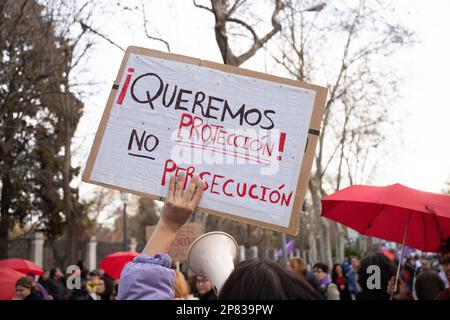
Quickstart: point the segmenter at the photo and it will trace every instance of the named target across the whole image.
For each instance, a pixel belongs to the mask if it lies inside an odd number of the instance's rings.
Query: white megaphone
[[[237,250],[238,246],[236,240],[230,235],[224,232],[214,231],[205,234],[199,237],[193,242],[189,248],[187,258],[187,264],[188,266],[194,274],[207,277],[211,282],[217,295],[218,294],[224,283],[234,269],[234,265],[237,257]]]

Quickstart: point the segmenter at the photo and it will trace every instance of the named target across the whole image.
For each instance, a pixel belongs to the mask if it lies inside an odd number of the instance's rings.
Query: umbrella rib
[[[364,235],[371,227],[373,223],[378,216],[385,208],[381,203],[380,206],[381,210],[379,210],[375,216],[370,220],[368,224],[365,228],[363,232]]]
[[[426,209],[431,213],[435,222],[437,230],[438,231],[440,240],[443,241],[444,239],[441,227],[440,226],[436,213],[432,208],[427,205],[426,204]]]

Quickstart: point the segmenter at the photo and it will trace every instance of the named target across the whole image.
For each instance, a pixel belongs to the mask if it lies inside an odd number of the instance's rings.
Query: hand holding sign
[[[187,181],[187,177],[183,174],[178,177],[171,176],[169,183],[169,193],[164,205],[161,216],[161,222],[168,228],[169,228],[175,232],[185,224],[190,217],[200,201],[204,186],[203,181],[197,176],[193,177],[188,185],[187,192],[182,192]]]
[[[155,230],[143,251],[143,253],[153,256],[158,253],[168,253],[177,232],[188,220],[197,207],[202,195],[204,187],[203,181],[197,176],[193,177],[189,184],[186,192],[183,192],[186,182],[186,175],[180,175],[179,177],[171,176],[169,182],[169,192],[162,211],[160,219]]]

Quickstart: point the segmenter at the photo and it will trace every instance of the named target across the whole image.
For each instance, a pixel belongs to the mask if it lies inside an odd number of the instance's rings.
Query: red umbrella
[[[401,261],[403,258],[403,249],[405,245],[425,251],[437,252],[442,240],[450,236],[450,196],[426,192],[406,187],[400,184],[396,184],[382,187],[355,185],[344,189],[322,199],[322,216],[339,222],[363,234],[403,244]]]
[[[17,271],[13,269],[5,267],[0,267],[0,300],[11,300],[15,295],[15,285],[18,279],[19,279],[26,276],[25,274]]]
[[[437,252],[442,240],[450,236],[450,196],[425,192],[406,187],[400,184],[396,184],[384,187],[364,186],[357,185],[346,188],[322,199],[322,216],[337,221],[363,234],[403,244],[403,239],[406,232],[405,245],[425,251]]]
[[[25,259],[13,258],[9,259],[0,260],[0,267],[7,267],[23,273],[27,275],[31,273],[31,274],[36,275],[40,275],[44,274],[44,270],[42,269],[37,265],[33,262]]]
[[[119,279],[123,268],[128,262],[132,261],[134,257],[138,256],[138,253],[134,252],[117,252],[112,254],[105,257],[100,264],[99,267],[105,271],[105,273],[114,279]]]

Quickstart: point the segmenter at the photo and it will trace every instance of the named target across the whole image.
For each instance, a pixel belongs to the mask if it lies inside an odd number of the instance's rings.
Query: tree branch
[[[145,6],[143,2],[141,2],[142,6],[143,17],[144,25],[144,30],[146,35],[149,39],[158,41],[164,43],[169,53],[170,52],[171,52],[169,43],[163,39],[161,38],[155,37],[150,35],[147,28],[147,23],[148,23],[145,12]],[[195,0],[194,3],[195,5]]]
[[[83,22],[82,21],[78,21],[80,24],[83,30],[88,30],[93,33],[99,36],[110,43],[118,48],[122,51],[125,52],[125,50],[119,45],[106,36],[99,32],[95,30],[91,27],[87,25]]]
[[[236,23],[241,25],[245,27],[252,35],[254,39],[254,41],[259,41],[259,39],[256,33],[252,27],[248,24],[241,20],[236,18],[227,18],[227,21]]]
[[[246,52],[240,55],[238,59],[241,63],[241,64],[250,58],[262,47],[278,32],[281,30],[281,26],[277,19],[278,14],[285,8],[285,4],[280,0],[276,0],[275,8],[272,14],[271,18],[273,29],[264,36],[263,38],[259,39],[258,37],[254,38],[254,42],[251,48]]]
[[[212,13],[214,13],[214,12],[211,8],[201,5],[197,4],[195,0],[193,0],[193,3],[195,7],[203,9],[208,11]]]
[[[234,13],[238,8],[240,6],[246,1],[244,0],[236,0],[230,10],[228,11],[227,18],[231,17],[232,13],[233,15]]]

